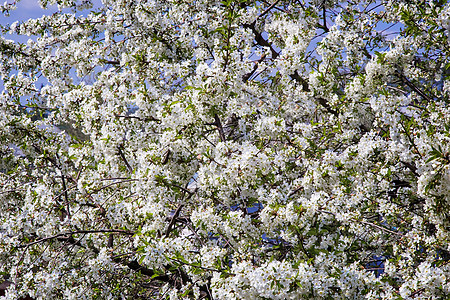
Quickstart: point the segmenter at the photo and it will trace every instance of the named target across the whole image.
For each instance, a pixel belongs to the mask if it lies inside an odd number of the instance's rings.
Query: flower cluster
[[[22,21],[13,20],[0,29],[0,284],[6,286],[0,299],[93,299],[134,298],[230,299],[444,299],[450,292],[450,98],[449,5],[443,1],[230,1],[193,0],[145,1],[53,1],[39,1],[49,13],[39,18]],[[5,15],[15,6],[8,2],[0,7]],[[11,36],[29,36],[27,43],[11,40]]]

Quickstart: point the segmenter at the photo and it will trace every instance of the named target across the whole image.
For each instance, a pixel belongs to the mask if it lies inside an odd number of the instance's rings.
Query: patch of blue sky
[[[45,16],[49,16],[58,13],[75,13],[76,16],[82,16],[88,11],[73,11],[71,8],[59,9],[57,5],[48,5],[44,10],[37,0],[23,0],[21,1],[14,1],[16,4],[16,8],[10,11],[8,15],[0,14],[0,27],[3,31],[8,30],[10,25],[16,22],[24,22],[30,19],[37,19]],[[17,43],[26,44],[30,39],[36,41],[39,36],[31,36],[12,34],[9,31],[2,35],[6,39],[11,40]],[[71,70],[71,75],[74,80],[79,83],[88,78],[77,78],[75,70]],[[42,75],[36,82],[37,87],[48,83]],[[101,1],[99,0],[92,1],[94,11],[95,9],[101,8]],[[3,80],[0,80],[0,91],[4,90]],[[23,104],[29,101],[25,99],[21,100],[22,105]],[[100,39],[104,38],[102,33],[99,38]],[[18,73],[13,71],[11,75]]]

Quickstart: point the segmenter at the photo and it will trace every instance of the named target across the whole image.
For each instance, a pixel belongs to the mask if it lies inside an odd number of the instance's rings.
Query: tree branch
[[[63,233],[58,234],[51,236],[43,238],[41,238],[33,242],[23,245],[18,245],[17,248],[27,248],[33,245],[50,240],[69,236],[76,234],[100,233],[120,233],[128,235],[133,235],[136,233],[134,232],[125,230],[117,229],[101,229],[97,230],[81,230]]]
[[[215,121],[212,123],[206,123],[206,125],[212,125],[216,126],[219,133],[219,137],[222,142],[225,142],[226,140],[222,124],[221,123],[220,119],[216,113],[214,116]]]
[[[256,25],[256,19],[253,23],[249,24],[243,24],[244,28],[248,28],[251,29],[255,37],[257,44],[261,46],[270,48],[272,55],[272,59],[276,59],[280,54],[272,46],[262,35],[261,33],[257,31],[255,27]],[[310,92],[310,88],[308,82],[299,75],[297,69],[293,74],[289,75],[295,81],[302,85],[303,91]],[[340,114],[329,105],[327,100],[321,97],[316,98],[316,99],[320,105],[326,109],[326,111],[336,116]],[[244,82],[248,80],[257,70],[257,64],[254,69],[250,73],[246,74],[242,78]]]
[[[380,230],[388,232],[395,235],[402,236],[404,235],[398,232],[393,231],[386,228],[369,222],[361,221],[361,223],[367,225],[380,229]]]
[[[175,211],[169,223],[168,227],[166,231],[165,236],[168,237],[171,231],[174,224],[175,224],[176,220],[180,213],[182,208],[183,208],[183,204],[180,204],[176,210]]]
[[[127,168],[127,169],[131,175],[133,173],[133,169],[128,162],[124,154],[122,148],[123,150],[123,146],[122,145],[118,147],[118,151],[119,155],[125,164]]]
[[[61,173],[61,174],[63,189],[64,196],[66,209],[65,209],[68,217],[70,220],[71,216],[69,207],[68,190],[66,187],[65,177],[64,174]]]
[[[278,0],[273,3],[263,12],[255,19],[258,20],[264,16],[266,14],[273,8],[274,8],[276,4],[277,4],[281,1],[279,0]]]
[[[275,59],[279,56],[279,54],[272,46],[268,41],[264,39],[262,35],[257,31],[255,27],[256,25],[256,21],[255,21],[250,24],[244,24],[243,27],[251,29],[254,35],[255,35],[255,39],[258,45],[270,48],[270,49],[272,53],[272,58]]]

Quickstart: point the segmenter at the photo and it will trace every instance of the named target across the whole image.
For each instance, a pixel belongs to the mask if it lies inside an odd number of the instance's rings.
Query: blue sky
[[[45,14],[51,14],[57,10],[57,6],[52,6],[47,10],[43,10],[40,6],[37,0],[23,0],[16,4],[17,9],[12,11],[9,17],[5,17],[4,15],[0,14],[0,24],[4,25],[16,21],[21,21],[26,20],[30,18],[36,18],[40,17]],[[7,1],[11,3],[11,0]]]
[[[4,26],[12,23],[16,21],[25,21],[29,19],[33,19],[42,17],[44,15],[50,15],[58,11],[57,5],[51,5],[46,9],[42,9],[40,5],[38,0],[19,0],[16,5],[17,9],[10,11],[10,16],[5,16],[0,11],[0,25]],[[6,34],[4,37],[11,40],[22,43],[26,43],[29,39],[34,37],[26,36],[22,36]],[[94,7],[100,7],[101,0],[94,0]],[[3,89],[3,84],[0,78],[0,91],[4,90]],[[15,0],[7,0],[8,3],[11,3]],[[67,11],[70,12],[69,8]]]
[[[38,18],[44,15],[50,15],[58,11],[58,7],[55,5],[49,6],[49,8],[44,10],[40,6],[38,0],[22,0],[17,3],[17,9],[11,11],[10,16],[7,17],[0,13],[0,25],[5,25],[10,24],[16,21],[23,21],[27,20],[31,18]],[[11,35],[5,35],[5,38],[13,40],[17,42],[26,43],[29,39],[34,37]],[[387,34],[399,31],[400,26],[397,25],[389,29],[383,34]],[[380,24],[377,26],[377,30],[381,31],[387,28],[386,24]],[[320,39],[320,38],[313,41],[309,48],[309,50],[316,47],[317,43]],[[101,6],[101,0],[93,0],[95,8]],[[4,88],[0,79],[0,91]],[[7,0],[7,2],[12,2],[15,0]],[[327,26],[331,26],[330,22]],[[278,51],[281,49],[277,49]]]
[[[10,15],[6,16],[0,13],[0,25],[5,25],[10,24],[16,21],[23,21],[27,20],[31,18],[38,18],[42,16],[47,14],[51,14],[57,10],[56,6],[49,7],[51,8],[47,10],[42,9],[39,4],[37,0],[23,0],[17,3],[17,9],[10,11]],[[7,39],[9,39],[23,43],[26,43],[30,37],[26,36],[10,35],[8,34],[4,36]],[[3,89],[3,83],[0,79],[0,91],[4,90]],[[11,0],[7,0],[7,2],[11,3]]]
[[[10,24],[16,21],[24,21],[31,18],[38,18],[44,15],[50,15],[53,13],[58,11],[57,5],[51,5],[46,9],[42,9],[40,5],[38,0],[20,0],[17,4],[17,9],[11,11],[10,16],[6,17],[0,13],[0,24],[3,25]],[[100,0],[93,0],[94,7],[99,7],[101,2]],[[7,0],[7,2],[13,2],[13,0]]]

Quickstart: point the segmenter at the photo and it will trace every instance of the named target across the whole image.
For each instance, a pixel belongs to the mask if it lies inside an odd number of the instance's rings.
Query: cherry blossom
[[[38,1],[49,13],[39,18],[17,21],[1,27],[0,46],[0,232],[0,282],[5,286],[3,299],[90,299],[94,298],[209,299],[445,299],[450,292],[450,77],[449,26],[450,5],[445,1],[215,1],[209,0],[65,1]],[[17,1],[8,1],[0,7],[7,16]],[[28,42],[18,42],[14,37],[27,37]]]

